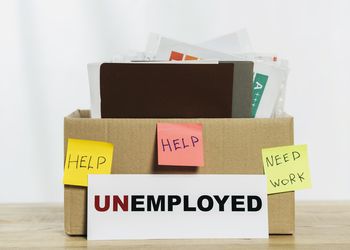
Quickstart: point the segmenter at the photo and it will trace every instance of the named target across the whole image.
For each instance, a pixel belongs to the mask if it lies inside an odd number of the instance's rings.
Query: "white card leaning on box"
[[[201,238],[268,238],[268,219],[266,181],[265,175],[89,175],[88,198],[88,228],[87,232],[88,240],[139,239],[168,239]]]

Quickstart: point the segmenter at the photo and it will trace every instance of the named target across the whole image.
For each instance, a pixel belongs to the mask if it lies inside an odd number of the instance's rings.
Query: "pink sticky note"
[[[161,165],[186,166],[204,166],[203,147],[202,124],[192,124],[158,123],[157,126],[157,134],[158,156],[158,164]]]

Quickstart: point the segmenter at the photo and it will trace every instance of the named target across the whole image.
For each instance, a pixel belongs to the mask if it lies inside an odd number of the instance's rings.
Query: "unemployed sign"
[[[163,239],[186,238],[268,238],[268,232],[266,180],[264,175],[89,175],[88,198],[88,240],[134,239]]]

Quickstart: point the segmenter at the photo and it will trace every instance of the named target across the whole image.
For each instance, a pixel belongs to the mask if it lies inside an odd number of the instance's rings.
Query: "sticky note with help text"
[[[311,188],[311,178],[308,159],[307,149],[307,145],[294,145],[290,146],[286,146],[262,149],[262,158],[264,166],[264,171],[267,178],[267,190],[269,195],[270,194],[291,191],[309,188]]]
[[[66,156],[65,162],[63,183],[68,185],[83,186],[88,186],[88,174],[110,174],[112,165],[113,153],[114,147],[112,143],[98,141],[86,140],[75,139],[69,138],[68,140]]]
[[[184,166],[203,166],[204,164],[202,126],[202,124],[192,124],[162,123],[157,123],[157,136],[158,158],[158,164],[161,165]]]

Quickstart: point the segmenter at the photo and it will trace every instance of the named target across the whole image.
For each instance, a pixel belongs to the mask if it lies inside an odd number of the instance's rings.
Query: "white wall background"
[[[245,27],[249,33],[255,50],[259,52],[274,52],[290,61],[291,71],[288,84],[286,111],[295,116],[295,143],[308,143],[314,189],[297,192],[297,199],[350,199],[350,164],[348,160],[350,145],[350,114],[349,110],[350,88],[349,72],[350,44],[350,1],[345,0],[271,1],[247,0],[235,1],[163,1],[57,1],[10,1],[0,1],[0,167],[0,202],[54,202],[63,200],[63,189],[61,181],[63,174],[63,117],[77,108],[89,108],[89,96],[86,63],[100,60],[108,60],[115,54],[130,49],[143,50],[148,32],[153,31],[181,40],[196,43]]]

